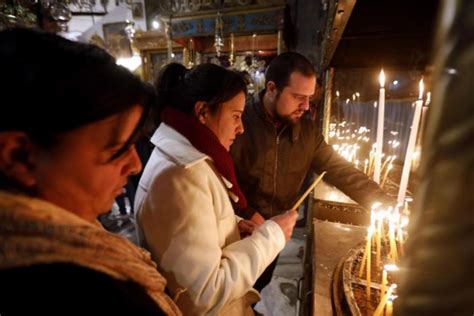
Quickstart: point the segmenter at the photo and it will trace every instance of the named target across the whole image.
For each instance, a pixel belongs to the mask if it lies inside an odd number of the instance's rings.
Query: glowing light
[[[419,95],[418,99],[421,100],[423,96],[424,86],[423,80],[422,78],[419,82]]]
[[[385,75],[383,69],[382,69],[380,73],[379,78],[380,87],[383,88],[385,84]]]
[[[129,58],[118,58],[116,61],[117,64],[122,66],[132,71],[136,70],[137,68],[141,66],[141,57],[137,55],[135,55]]]
[[[430,104],[431,102],[431,92],[427,92],[426,96],[426,100],[424,105],[426,106]]]
[[[158,30],[160,27],[160,25],[159,21],[155,20],[153,20],[152,23],[152,28],[156,30]]]

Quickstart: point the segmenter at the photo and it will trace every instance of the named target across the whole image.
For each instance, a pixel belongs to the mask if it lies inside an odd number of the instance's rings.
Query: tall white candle
[[[374,170],[374,176],[373,178],[375,182],[380,183],[381,163],[383,147],[383,142],[384,120],[385,95],[384,83],[385,85],[385,75],[382,68],[379,76],[380,88],[379,92],[378,113],[377,129],[376,142],[376,150]]]
[[[423,96],[423,88],[424,90],[423,80],[421,79],[419,83],[419,97],[415,104],[415,110],[408,144],[405,159],[400,185],[398,196],[398,204],[403,205],[404,203],[406,191],[408,183],[413,155],[415,147],[418,130],[423,102],[422,98]]]

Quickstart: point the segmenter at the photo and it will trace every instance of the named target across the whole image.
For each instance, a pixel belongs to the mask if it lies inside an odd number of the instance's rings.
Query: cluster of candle
[[[369,301],[371,297],[372,269],[372,263],[375,262],[375,268],[378,271],[382,270],[382,277],[380,285],[380,301],[374,315],[381,316],[385,309],[385,315],[391,315],[393,309],[392,302],[396,297],[394,293],[397,284],[388,285],[388,280],[387,276],[389,272],[398,270],[397,266],[403,253],[403,247],[405,242],[406,236],[405,230],[408,224],[408,203],[405,201],[405,209],[401,215],[398,208],[380,209],[381,203],[374,204],[371,211],[371,222],[368,228],[366,245],[360,265],[358,275],[361,279],[365,271],[366,296]]]
[[[419,126],[421,117],[425,117],[426,107],[423,109],[423,93],[424,89],[423,80],[419,80],[419,98],[414,104],[414,114],[409,137],[398,194],[398,206],[394,208],[382,209],[380,203],[373,205],[371,212],[371,223],[367,230],[367,240],[358,273],[360,279],[365,274],[366,296],[370,301],[371,293],[372,272],[375,276],[381,271],[381,277],[379,303],[373,315],[378,316],[391,316],[393,311],[393,301],[396,297],[396,283],[388,284],[388,275],[399,269],[397,265],[403,255],[404,245],[406,237],[405,229],[408,224],[408,198],[405,197],[408,184],[409,174],[413,161],[418,160],[419,152],[416,147]],[[378,102],[373,103],[377,110],[377,119],[376,140],[369,152],[370,140],[369,136],[370,130],[363,126],[359,128],[353,128],[354,123],[340,122],[330,125],[330,142],[336,152],[372,178],[383,187],[396,159],[395,150],[400,144],[397,138],[398,132],[390,131],[389,140],[385,139],[385,148],[389,151],[384,153],[385,79],[385,74],[382,69],[379,78],[380,86]],[[361,152],[365,154],[364,164],[360,164]],[[359,97],[358,93],[352,96],[353,100]],[[402,215],[399,210],[400,206],[404,206]],[[428,94],[426,103],[429,103],[430,95]],[[373,265],[377,271],[371,271]],[[339,98],[339,91],[335,93]],[[346,104],[350,103],[348,98]]]
[[[337,153],[348,161],[353,163],[355,167],[360,169],[370,177],[372,177],[374,172],[374,164],[376,153],[376,144],[373,144],[368,156],[364,161],[364,164],[360,163],[360,151],[361,147],[370,142],[370,137],[367,137],[371,130],[366,127],[362,126],[355,130],[346,127],[348,122],[344,121],[338,124],[332,123],[330,126],[329,138],[333,148]],[[396,157],[395,155],[386,155],[382,153],[382,161],[381,172],[383,176],[382,178],[381,185],[383,187],[390,171],[393,167],[393,163]],[[400,142],[395,139],[388,141],[390,148],[395,148],[399,146]]]
[[[383,187],[384,186],[396,155],[387,155],[383,154],[384,140],[385,93],[385,74],[382,68],[379,77],[380,86],[378,103],[375,102],[378,114],[377,119],[376,141],[369,153],[368,159],[366,159],[363,168],[356,154],[361,147],[359,143],[363,142],[367,143],[371,140],[367,135],[370,130],[363,126],[356,130],[352,131],[350,127],[353,123],[344,122],[330,125],[330,142],[335,150],[343,157],[354,164],[372,178]],[[419,82],[419,94],[418,99],[415,103],[415,110],[409,136],[407,149],[405,157],[398,195],[398,203],[402,205],[405,198],[412,163],[417,164],[417,160],[419,155],[419,150],[416,150],[416,144],[422,111],[424,113],[427,107],[423,108],[423,95],[424,89],[423,78]],[[391,149],[398,147],[401,143],[395,138],[387,142]],[[429,103],[430,95],[428,92],[426,103]],[[391,135],[395,136],[399,133],[391,131]],[[339,92],[337,91],[337,95],[339,98]],[[353,97],[358,96],[358,92]]]
[[[387,179],[389,173],[393,167],[393,163],[396,158],[396,155],[390,155],[386,156],[382,152],[381,159],[382,164],[380,168],[380,174],[383,174],[382,179],[379,185],[383,188]],[[376,154],[376,150],[377,144],[374,144],[369,154],[369,159],[365,161],[364,172],[370,177],[373,176],[375,171],[374,164]]]
[[[336,152],[348,161],[354,163],[355,167],[359,167],[358,151],[364,143],[368,143],[370,139],[367,135],[370,131],[365,127],[361,127],[357,130],[351,131],[351,129],[346,127],[347,122],[343,121],[342,123],[338,124],[340,126],[336,126],[336,124],[331,124],[330,127],[329,138],[330,136],[332,146]]]

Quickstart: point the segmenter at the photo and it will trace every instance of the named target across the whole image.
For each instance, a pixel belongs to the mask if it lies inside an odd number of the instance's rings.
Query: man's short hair
[[[316,76],[316,72],[313,65],[307,58],[300,54],[295,52],[287,52],[279,55],[274,59],[272,61],[268,67],[265,74],[266,84],[270,81],[274,82],[278,90],[281,90],[289,84],[290,77],[293,72],[298,72],[305,76],[309,77]]]

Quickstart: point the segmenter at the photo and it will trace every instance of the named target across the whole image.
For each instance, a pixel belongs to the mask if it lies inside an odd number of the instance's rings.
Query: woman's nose
[[[239,126],[238,124],[236,134],[243,134],[244,132],[244,128],[243,123],[240,119]]]
[[[131,151],[129,164],[128,165],[128,171],[127,169],[128,175],[135,175],[139,173],[142,169],[142,165],[141,160],[135,147]]]

